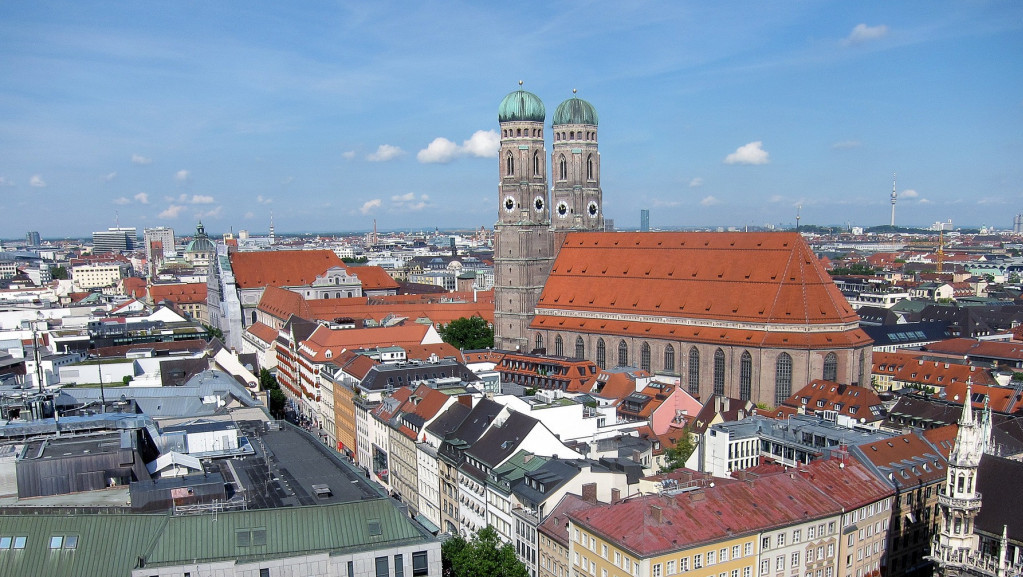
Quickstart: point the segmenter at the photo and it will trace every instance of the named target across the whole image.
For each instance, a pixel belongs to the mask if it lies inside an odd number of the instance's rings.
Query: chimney
[[[651,515],[657,524],[663,523],[663,511],[661,506],[651,505],[650,510]]]
[[[620,491],[620,489],[616,488],[612,488],[611,491],[611,502],[614,503],[620,500],[621,496]]]
[[[723,400],[723,411],[726,412],[730,410],[730,398],[726,396]]]
[[[718,395],[714,395],[715,405],[715,412],[718,413],[722,412],[722,397]]]
[[[593,504],[597,504],[597,488],[596,483],[588,483],[582,485],[582,499],[588,503]]]

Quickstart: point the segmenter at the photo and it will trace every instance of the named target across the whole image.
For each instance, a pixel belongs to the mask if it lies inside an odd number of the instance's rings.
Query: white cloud
[[[147,165],[152,163],[152,159],[138,154],[133,154],[131,158],[131,163],[138,165]]]
[[[187,181],[190,177],[190,173],[187,169],[183,169],[176,172],[174,177],[176,181],[182,182]]]
[[[115,171],[109,173],[103,177],[104,180],[108,182],[113,181],[117,176],[117,172]]]
[[[403,155],[404,151],[399,147],[387,144],[381,144],[374,153],[370,154],[366,157],[367,160],[373,162],[383,162],[395,159]]]
[[[729,164],[760,165],[769,163],[769,153],[762,148],[762,141],[755,141],[739,147],[734,153],[730,154],[725,158],[724,163]]]
[[[262,195],[258,195],[256,200],[258,204],[268,204],[272,203],[272,199],[263,197]]]
[[[255,216],[256,215],[252,212],[250,211],[245,213],[243,218],[248,219],[253,219]]]
[[[30,179],[29,184],[31,187],[40,188],[46,187],[46,183],[40,175],[33,175]]]
[[[484,158],[496,158],[500,145],[500,138],[496,130],[478,130],[467,140],[462,143],[462,150],[466,155]]]
[[[196,218],[219,218],[221,214],[222,210],[222,206],[218,206],[208,211],[200,211],[196,213]]]
[[[496,130],[478,130],[468,139],[459,145],[452,141],[442,137],[435,138],[427,147],[417,153],[417,160],[422,163],[447,163],[461,156],[467,156],[483,158],[495,158],[500,147],[500,138]]]
[[[129,198],[124,197],[120,197],[115,199],[114,199],[113,203],[119,205],[126,205],[130,203],[131,202]]]
[[[889,30],[887,25],[869,26],[863,23],[855,26],[848,37],[843,42],[847,45],[852,45],[882,38],[888,34]]]
[[[0,186],[14,186],[14,181],[6,177],[0,176]]]
[[[165,210],[158,215],[159,218],[164,219],[174,219],[179,217],[179,216],[186,207],[182,205],[174,205],[172,204]]]
[[[437,137],[429,144],[426,149],[420,150],[417,154],[417,160],[421,163],[447,163],[453,160],[459,154],[459,148],[457,144],[443,137]]]
[[[196,194],[192,195],[185,194],[181,194],[176,198],[166,198],[166,200],[183,204],[211,204],[215,202],[214,197],[207,195],[200,195]]]
[[[149,204],[149,197],[148,193],[140,192],[133,196],[134,200],[141,204]]]
[[[720,204],[720,201],[716,197],[712,196],[707,196],[700,201],[701,206],[706,206],[704,207]]]
[[[691,179],[689,183],[689,187],[694,188],[702,186],[704,184],[704,180],[700,177],[696,177],[692,179]]]
[[[681,201],[670,200],[654,199],[652,202],[652,206],[655,208],[670,207],[675,207],[683,205]]]
[[[357,153],[353,150],[349,150],[351,151],[346,151],[342,153],[342,157],[348,160],[351,160],[355,158],[356,154]]]
[[[918,202],[920,203],[918,204],[929,204],[933,201],[931,201],[925,198],[921,198]]]
[[[770,204],[771,203],[780,203],[785,201],[785,197],[781,195],[772,195],[769,199]]]
[[[832,144],[831,147],[834,150],[843,150],[857,148],[862,146],[861,142],[857,140],[845,140],[843,141],[839,141]]]
[[[427,194],[422,194],[417,198],[415,193],[410,192],[403,195],[396,195],[391,197],[392,204],[394,209],[402,211],[417,211],[429,206],[427,202],[429,198]]]
[[[912,189],[908,189],[903,191],[898,195],[904,198],[916,198],[919,196],[917,191]]]
[[[366,201],[359,209],[362,214],[365,215],[372,211],[375,208],[379,208],[382,204],[382,199],[371,199],[373,200]]]

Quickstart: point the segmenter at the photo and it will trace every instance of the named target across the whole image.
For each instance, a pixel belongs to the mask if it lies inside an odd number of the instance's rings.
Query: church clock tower
[[[548,193],[544,139],[545,107],[537,96],[520,88],[505,97],[498,110],[501,136],[499,156],[499,218],[495,226],[494,264],[495,270],[495,348],[530,352],[538,343],[530,343],[528,328],[553,262],[554,248]]]
[[[554,140],[551,161],[554,183],[552,193],[552,219],[555,232],[555,246],[559,248],[568,231],[604,231],[602,196],[600,184],[600,161],[597,136],[598,115],[593,106],[587,101],[574,97],[561,103],[557,108],[553,117],[552,126]]]

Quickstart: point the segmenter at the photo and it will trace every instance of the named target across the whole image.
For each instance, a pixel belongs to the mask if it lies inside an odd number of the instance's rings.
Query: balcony
[[[971,511],[979,510],[981,506],[981,492],[976,492],[974,498],[966,499],[955,498],[941,493],[938,494],[938,503],[943,507],[960,510]]]

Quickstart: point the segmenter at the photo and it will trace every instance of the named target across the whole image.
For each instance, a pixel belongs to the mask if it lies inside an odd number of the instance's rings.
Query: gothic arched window
[[[782,353],[777,359],[776,368],[775,391],[775,407],[782,405],[783,401],[791,395],[792,377],[792,359],[790,355],[786,353]]]
[[[593,158],[591,154],[587,159],[587,180],[594,180],[594,175]]]
[[[567,163],[565,157],[561,155],[559,162],[559,180],[567,180]]]
[[[540,167],[540,161],[539,152],[535,150],[533,157],[533,172],[534,176],[538,176],[541,174]]]
[[[825,358],[823,368],[823,379],[834,382],[837,381],[837,355],[833,352],[829,352]]]
[[[714,379],[713,384],[714,390],[714,394],[719,395],[724,395],[725,379],[725,355],[722,349],[718,348],[714,354]]]
[[[575,359],[585,359],[585,345],[582,337],[577,337],[575,344]]]
[[[688,382],[690,395],[699,396],[700,364],[700,355],[698,350],[694,345],[689,352],[689,365],[688,369],[689,383]]]
[[[606,368],[606,348],[604,340],[600,337],[597,342],[596,364],[599,368],[604,369]]]
[[[669,344],[666,347],[664,351],[664,360],[663,364],[664,371],[669,372],[675,372],[675,352],[673,346]]]
[[[648,372],[651,372],[651,351],[649,343],[644,342],[641,347],[640,360],[640,368]]]
[[[506,172],[507,176],[512,176],[514,173],[514,161],[513,154],[509,153],[506,159]]]
[[[563,340],[561,335],[556,335],[554,342],[554,355],[559,356],[564,356],[563,345]]]
[[[750,400],[752,397],[751,393],[752,371],[752,359],[749,351],[744,351],[740,359],[740,378],[739,395],[741,400]]]
[[[628,366],[628,347],[624,340],[621,340],[618,346],[618,361],[617,366]]]
[[[539,333],[537,333],[535,339],[535,348],[539,350],[543,349],[544,347],[544,342],[543,335]]]

